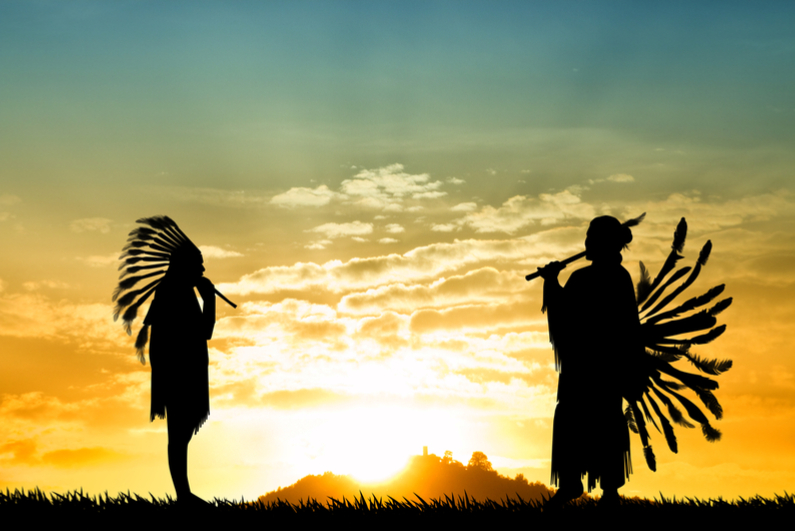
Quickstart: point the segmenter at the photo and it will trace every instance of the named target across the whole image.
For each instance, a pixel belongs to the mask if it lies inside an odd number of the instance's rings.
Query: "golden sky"
[[[137,218],[162,214],[172,217],[203,251],[208,277],[240,307],[221,305],[210,351],[211,417],[190,445],[190,477],[194,492],[205,497],[256,497],[312,473],[350,474],[367,481],[387,478],[424,447],[439,455],[450,449],[458,461],[482,450],[499,472],[548,483],[552,417],[557,379],[541,306],[541,283],[522,278],[541,264],[581,251],[589,219],[607,213],[623,220],[647,212],[623,261],[637,282],[640,261],[656,273],[670,249],[671,235],[681,216],[690,224],[684,263],[692,264],[707,239],[713,243],[713,256],[686,298],[723,282],[735,303],[719,317],[728,332],[695,353],[734,360],[734,368],[719,377],[723,441],[708,444],[697,430],[678,430],[680,454],[670,454],[661,435],[652,434],[659,471],[647,471],[636,437],[632,448],[635,473],[622,493],[650,496],[766,496],[792,489],[795,478],[795,331],[795,197],[792,5],[772,3],[752,10],[744,3],[682,3],[652,9],[631,3],[420,3],[300,2],[285,4],[174,2],[10,2],[0,5],[0,355],[0,487],[170,494],[164,421],[149,422],[149,366],[137,363],[132,340],[110,316],[120,251]]]

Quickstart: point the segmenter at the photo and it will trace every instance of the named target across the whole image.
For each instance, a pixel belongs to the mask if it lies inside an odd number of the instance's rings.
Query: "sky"
[[[589,220],[603,214],[624,220],[646,213],[622,262],[637,282],[640,262],[656,273],[667,255],[676,223],[685,216],[689,227],[684,263],[691,266],[708,239],[714,247],[709,262],[684,299],[722,283],[735,303],[718,318],[729,327],[722,338],[693,350],[701,356],[733,359],[734,368],[719,377],[723,440],[709,444],[698,431],[678,428],[679,454],[670,453],[659,434],[651,433],[659,470],[647,470],[637,436],[632,435],[634,473],[623,494],[738,498],[791,491],[795,480],[795,361],[792,356],[795,314],[795,6],[788,2],[668,2],[654,6],[633,2],[85,2],[0,2],[0,422],[0,487],[174,494],[167,468],[165,421],[149,422],[150,365],[137,362],[133,341],[112,318],[111,294],[118,281],[119,254],[137,218],[170,215],[203,251],[207,275],[239,308],[220,303],[210,354],[211,416],[190,445],[190,484],[200,497],[252,498],[328,470],[366,481],[386,480],[424,447],[462,461],[482,450],[500,473],[547,483],[557,376],[541,303],[541,282],[523,280],[536,267],[581,251]]]

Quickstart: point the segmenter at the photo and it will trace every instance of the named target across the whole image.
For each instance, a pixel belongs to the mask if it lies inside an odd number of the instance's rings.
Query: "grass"
[[[786,493],[769,499],[758,496],[729,502],[720,498],[703,500],[695,498],[623,499],[619,508],[607,509],[597,506],[597,500],[584,497],[557,511],[544,511],[542,502],[507,498],[499,501],[487,500],[480,501],[464,496],[446,496],[442,499],[423,499],[365,498],[363,494],[353,500],[328,498],[324,503],[313,499],[295,504],[283,501],[265,503],[215,499],[206,507],[198,509],[186,507],[168,496],[164,499],[121,493],[114,497],[107,494],[92,496],[79,491],[62,494],[53,493],[47,494],[38,489],[0,492],[0,521],[8,522],[21,520],[30,523],[62,524],[76,519],[82,523],[106,523],[167,522],[172,520],[182,526],[192,520],[203,525],[212,524],[248,523],[254,525],[269,525],[390,524],[428,527],[442,524],[471,525],[531,525],[558,522],[574,523],[639,517],[643,525],[668,523],[687,526],[708,523],[712,525],[771,522],[795,516],[795,496]]]

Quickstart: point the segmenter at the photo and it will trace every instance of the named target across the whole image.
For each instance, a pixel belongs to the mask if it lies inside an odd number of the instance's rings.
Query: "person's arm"
[[[567,266],[561,262],[553,261],[543,267],[538,268],[538,274],[544,279],[543,294],[543,303],[542,312],[546,312],[547,308],[554,308],[558,303],[561,297],[562,288],[559,283],[558,276],[559,272]]]
[[[203,276],[198,282],[196,286],[203,301],[202,327],[205,332],[205,339],[209,340],[212,339],[213,332],[216,319],[216,299],[214,286],[210,280]]]

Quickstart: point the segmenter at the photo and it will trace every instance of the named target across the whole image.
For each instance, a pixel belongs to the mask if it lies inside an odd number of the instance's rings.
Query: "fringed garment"
[[[551,483],[557,486],[562,478],[579,481],[584,474],[588,474],[588,492],[600,482],[602,488],[617,488],[623,485],[631,472],[629,437],[627,422],[622,411],[622,392],[643,349],[640,339],[640,327],[633,285],[630,275],[620,264],[620,254],[617,259],[598,262],[572,273],[564,288],[555,281],[545,281],[544,300],[559,378],[557,404],[554,417],[551,468]]]
[[[192,287],[166,278],[158,288],[144,324],[151,326],[150,359],[152,370],[151,405],[150,419],[165,418],[167,411],[171,421],[177,421],[197,432],[209,416],[208,353],[207,340],[211,338],[215,319],[215,301],[205,302],[205,310],[203,314]]]

